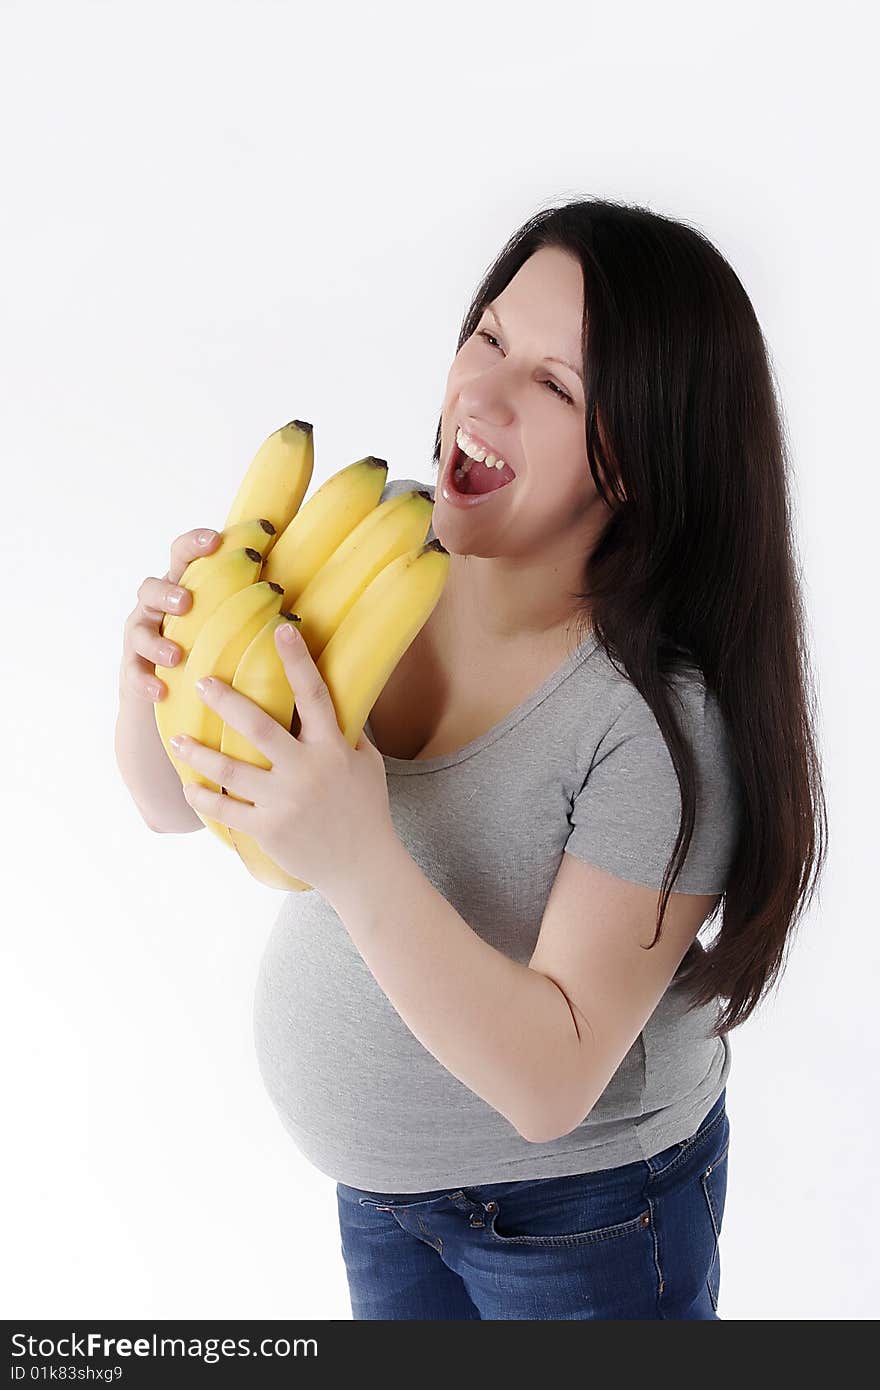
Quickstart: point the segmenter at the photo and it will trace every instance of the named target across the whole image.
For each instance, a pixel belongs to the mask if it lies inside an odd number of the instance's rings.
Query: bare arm
[[[396,837],[371,862],[370,870],[331,903],[372,974],[412,1033],[443,1066],[502,1115],[529,1142],[547,1141],[555,1086],[585,1065],[582,1043],[566,997],[556,983],[529,966],[514,961],[481,938],[435,888]]]
[[[718,895],[672,893],[659,945],[649,952],[641,948],[653,938],[659,891],[623,880],[565,854],[546,907],[536,947],[527,966],[513,960],[480,937],[436,889],[395,835],[361,875],[330,901],[369,969],[411,1032],[444,1067],[501,1114],[530,1142],[549,1142],[572,1131],[589,1114],[659,1002]]]
[[[204,823],[186,801],[179,775],[168,758],[160,738],[152,703],[121,690],[115,734],[115,756],[124,782],[144,820],[151,829],[160,833],[184,833],[204,828]]]

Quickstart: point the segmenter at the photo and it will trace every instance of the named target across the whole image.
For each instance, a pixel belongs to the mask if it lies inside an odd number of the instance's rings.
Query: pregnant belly
[[[409,1030],[378,985],[337,916],[317,892],[290,895],[279,914],[260,963],[254,999],[254,1037],[258,1063],[265,1087],[286,1128],[310,1158],[322,1153],[387,1155],[389,1163],[399,1161],[402,1147],[419,1155],[456,1142],[477,1124],[496,1126],[505,1137],[515,1133],[509,1123],[445,1069]]]
[[[644,1112],[645,1051],[639,1038],[584,1124],[548,1146],[529,1144],[511,1123],[456,1078],[415,1037],[378,985],[335,913],[315,891],[286,897],[261,959],[255,990],[253,1022],[257,1058],[264,1085],[284,1127],[312,1166],[347,1184],[382,1191],[419,1191],[444,1185],[542,1174],[545,1154],[557,1156],[547,1173],[571,1173],[608,1165],[604,1155]],[[628,1137],[626,1152],[613,1151],[610,1162],[630,1161],[640,1153],[636,1139]],[[598,1154],[587,1163],[587,1146],[596,1145]]]

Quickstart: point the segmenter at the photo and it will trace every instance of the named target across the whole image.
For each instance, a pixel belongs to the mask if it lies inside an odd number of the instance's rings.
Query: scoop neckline
[[[591,630],[578,646],[535,691],[498,722],[478,737],[457,750],[425,759],[405,759],[382,753],[387,770],[398,775],[415,775],[437,771],[464,761],[478,754],[499,739],[552,693],[596,648],[598,640],[595,630]],[[375,747],[369,717],[364,726],[364,734]]]

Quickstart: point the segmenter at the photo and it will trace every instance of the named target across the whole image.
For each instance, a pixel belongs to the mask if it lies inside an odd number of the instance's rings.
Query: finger
[[[164,579],[151,576],[143,581],[138,590],[138,604],[130,616],[133,621],[146,620],[155,624],[157,628],[166,614],[179,614],[188,611],[192,603],[192,595],[190,590]]]
[[[229,726],[246,737],[253,746],[265,755],[273,768],[287,757],[295,742],[290,733],[256,703],[218,678],[209,676],[195,684],[196,692],[202,700],[218,713]],[[266,770],[258,770],[267,776]]]
[[[129,648],[132,655],[139,656],[153,665],[171,667],[180,664],[183,657],[183,650],[180,644],[159,634],[155,626],[144,622],[137,622],[132,625],[130,632]]]
[[[179,645],[159,635],[155,627],[142,623],[134,623],[127,637],[125,654],[120,675],[121,682],[127,690],[154,701],[164,698],[167,692],[167,684],[158,677],[154,668],[158,666],[178,667],[183,658],[183,652]]]
[[[198,556],[211,553],[221,538],[219,533],[209,528],[197,528],[180,536],[171,545],[171,562],[165,578],[173,584],[177,584],[190,561]]]
[[[188,803],[204,817],[215,820],[233,829],[255,836],[260,822],[260,812],[253,806],[193,782],[185,785],[182,790]]]
[[[150,576],[139,586],[136,605],[125,622],[122,658],[119,673],[119,689],[154,702],[166,697],[168,685],[158,677],[154,668],[161,665],[172,667],[180,664],[184,654],[180,645],[160,635],[160,628],[165,615],[189,611],[192,603],[192,592],[176,583],[190,561],[200,554],[210,553],[220,541],[220,534],[203,527],[180,536],[172,545],[171,566],[164,578]]]
[[[270,786],[271,772],[231,757],[221,751],[212,748],[183,733],[172,736],[169,741],[178,760],[190,766],[213,782],[247,801],[261,805],[267,805]]]
[[[151,576],[144,580],[138,590],[138,602],[126,620],[120,676],[120,687],[154,701],[165,697],[168,685],[157,677],[154,666],[179,666],[184,657],[183,648],[177,643],[160,633],[160,623],[167,613],[187,611],[192,601],[189,591],[180,588],[181,602],[176,605],[172,600],[175,587],[160,579]]]
[[[306,642],[295,623],[279,624],[275,631],[276,647],[280,655],[299,713],[302,726],[298,741],[339,737],[341,732],[333,702],[329,690],[310,653]]]
[[[165,682],[156,676],[152,666],[140,657],[134,656],[125,658],[120,665],[119,678],[119,686],[120,696],[123,692],[154,702],[165,698],[168,688]]]
[[[361,753],[366,754],[376,762],[376,764],[384,769],[385,763],[384,755],[368,737],[363,731],[361,733],[355,745],[355,750]]]

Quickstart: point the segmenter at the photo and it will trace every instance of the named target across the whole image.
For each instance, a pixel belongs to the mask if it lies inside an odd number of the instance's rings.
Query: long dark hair
[[[741,829],[726,888],[709,920],[722,922],[709,948],[692,952],[676,977],[697,1007],[724,998],[713,1032],[719,1037],[746,1020],[781,973],[793,929],[812,898],[826,857],[828,832],[804,606],[796,563],[789,489],[789,451],[767,346],[751,302],[735,271],[701,231],[642,207],[589,198],[541,210],[513,234],[480,283],[460,331],[459,349],[475,329],[482,312],[536,250],[549,245],[571,252],[582,265],[586,453],[595,487],[610,509],[609,521],[583,569],[584,631],[592,628],[610,660],[632,681],[654,713],[677,773],[682,807],[678,836],[663,879],[653,946],[658,940],[669,894],[689,848],[695,819],[696,789],[693,753],[674,716],[667,674],[696,664],[717,699],[731,737],[742,797]],[[438,423],[433,463],[440,464],[441,430]]]

